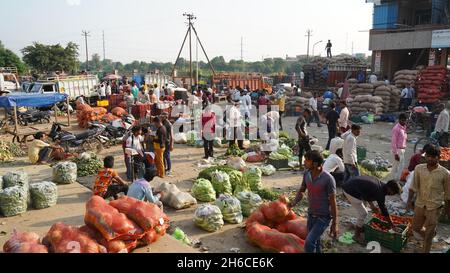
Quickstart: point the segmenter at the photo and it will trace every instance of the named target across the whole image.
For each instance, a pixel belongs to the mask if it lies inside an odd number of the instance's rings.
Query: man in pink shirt
[[[399,117],[399,122],[394,127],[392,131],[391,150],[394,158],[393,165],[391,172],[391,178],[395,180],[399,180],[402,172],[405,167],[405,152],[407,140],[406,126],[407,118],[406,114],[402,113]]]

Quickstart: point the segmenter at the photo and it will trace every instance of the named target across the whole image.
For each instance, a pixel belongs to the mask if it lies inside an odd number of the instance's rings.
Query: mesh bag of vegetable
[[[3,186],[5,189],[11,187],[17,186],[21,186],[21,187],[25,186],[25,189],[28,189],[29,179],[29,178],[28,174],[22,171],[14,171],[16,172],[12,172],[6,173],[3,177]]]
[[[71,184],[76,182],[77,178],[77,164],[72,162],[60,162],[53,167],[53,182],[57,184]]]
[[[247,181],[252,192],[253,191],[258,191],[262,189],[263,188],[262,181],[262,170],[258,167],[254,166],[250,166],[246,171],[244,174],[245,178]]]
[[[194,197],[198,200],[202,202],[211,202],[215,200],[216,196],[216,192],[213,187],[210,181],[202,178],[196,180],[191,190],[193,194]]]
[[[0,211],[5,217],[9,217],[25,213],[27,211],[28,201],[27,203],[28,194],[28,190],[23,187],[19,186],[15,186],[7,188],[0,192]]]
[[[51,207],[56,205],[58,197],[57,185],[51,182],[43,182],[39,183],[35,183],[30,185],[30,190],[32,205],[35,209],[43,209]]]
[[[274,166],[270,165],[265,165],[260,168],[262,172],[262,175],[265,176],[270,176],[274,174],[275,174],[276,170]]]
[[[214,171],[216,172],[212,173],[212,178],[211,182],[214,189],[218,195],[223,194],[228,194],[232,195],[232,188],[229,175],[227,173],[219,171]]]
[[[223,194],[216,200],[215,205],[219,207],[222,213],[224,221],[229,223],[236,224],[242,223],[243,219],[243,218],[240,201],[236,198],[230,195],[226,194]]]
[[[30,232],[19,232],[14,230],[12,237],[3,245],[3,251],[6,253],[48,253],[48,248],[40,243],[40,238],[38,234]]]
[[[233,191],[234,195],[235,195],[243,191],[250,191],[250,187],[247,180],[245,179],[243,173],[239,171],[233,170],[234,171],[230,171],[226,172],[229,176]]]
[[[215,232],[219,230],[223,227],[224,223],[222,214],[219,207],[214,205],[204,204],[199,207],[195,212],[194,223],[199,227],[209,232]]]
[[[237,199],[240,201],[241,205],[242,212],[245,217],[249,216],[263,204],[263,201],[261,197],[257,194],[255,194],[251,192],[241,192],[237,195]]]

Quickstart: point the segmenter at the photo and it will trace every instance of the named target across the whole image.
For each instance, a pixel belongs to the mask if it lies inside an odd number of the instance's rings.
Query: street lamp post
[[[313,52],[312,50],[313,54],[311,55],[315,56],[315,52],[314,54],[315,50],[315,46],[318,45],[318,44],[323,42],[323,40],[322,40],[318,42],[316,42],[313,46]]]

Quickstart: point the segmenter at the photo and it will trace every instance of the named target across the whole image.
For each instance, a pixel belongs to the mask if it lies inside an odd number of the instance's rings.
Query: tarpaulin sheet
[[[0,107],[7,108],[11,108],[15,106],[20,107],[45,107],[54,105],[58,103],[66,100],[67,94],[54,93],[56,94],[36,94],[22,95],[0,96]]]

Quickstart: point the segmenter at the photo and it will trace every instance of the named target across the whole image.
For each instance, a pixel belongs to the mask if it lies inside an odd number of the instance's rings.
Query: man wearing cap
[[[448,134],[450,118],[449,112],[450,106],[450,102],[448,102],[445,108],[440,113],[436,123],[435,130],[439,135],[439,142],[440,146],[444,147],[448,147]]]

